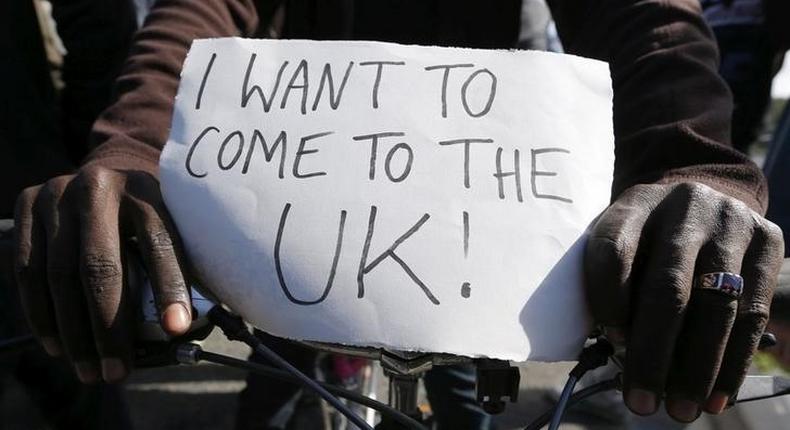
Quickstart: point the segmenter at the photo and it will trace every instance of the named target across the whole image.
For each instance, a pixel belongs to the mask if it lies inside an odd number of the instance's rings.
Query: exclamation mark
[[[463,213],[463,228],[464,226],[463,236],[464,258],[468,258],[469,242],[469,214],[466,210]],[[461,287],[461,296],[464,298],[469,298],[471,293],[471,286],[469,282],[464,282]]]

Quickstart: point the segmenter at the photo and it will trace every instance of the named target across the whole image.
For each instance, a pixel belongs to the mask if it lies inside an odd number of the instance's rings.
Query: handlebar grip
[[[129,250],[127,259],[124,263],[127,274],[128,283],[140,304],[137,310],[136,347],[140,360],[145,361],[163,352],[168,349],[165,345],[171,340],[160,327],[158,311],[155,304],[152,289],[141,259],[134,248]],[[10,289],[7,293],[13,296],[15,292],[13,286],[13,243],[14,219],[0,219],[0,288]],[[196,340],[205,338],[210,334],[212,327],[207,318],[207,313],[214,304],[191,287],[191,294],[194,319],[190,332],[178,340]],[[19,333],[27,333],[21,322],[24,318],[20,315]],[[9,311],[19,309],[19,305],[14,303],[15,299],[10,301],[11,305]],[[16,343],[8,345],[10,349],[14,349]],[[3,295],[7,291],[0,291]]]

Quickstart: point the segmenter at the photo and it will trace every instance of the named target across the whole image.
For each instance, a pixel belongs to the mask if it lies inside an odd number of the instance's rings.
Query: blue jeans
[[[491,418],[476,401],[476,374],[474,366],[470,365],[437,366],[426,373],[424,380],[428,398],[433,411],[438,430],[486,430],[491,428]]]

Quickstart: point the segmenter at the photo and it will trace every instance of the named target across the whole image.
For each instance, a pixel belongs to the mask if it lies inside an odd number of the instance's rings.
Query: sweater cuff
[[[725,179],[719,176],[710,176],[702,174],[694,174],[681,173],[677,174],[668,174],[661,178],[658,183],[672,184],[683,182],[694,182],[703,184],[712,188],[719,192],[728,195],[741,201],[748,205],[751,209],[763,216],[765,215],[768,206],[767,197],[767,193],[763,182],[758,185],[756,190],[735,180]]]
[[[160,151],[153,147],[140,142],[129,139],[112,139],[93,150],[84,161],[83,165],[98,165],[117,170],[134,170],[143,171],[153,176],[158,178],[159,170],[159,159]]]

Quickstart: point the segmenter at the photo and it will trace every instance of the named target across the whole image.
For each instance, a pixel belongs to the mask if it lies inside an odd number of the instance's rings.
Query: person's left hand
[[[681,422],[694,421],[702,412],[721,413],[742,383],[767,322],[772,298],[784,251],[781,230],[738,200],[698,183],[642,184],[628,189],[601,215],[592,228],[585,256],[585,267],[588,301],[595,321],[604,326],[609,336],[626,344],[626,361],[624,373],[624,395],[627,406],[636,414],[649,415],[655,413],[664,397],[669,415]],[[700,275],[718,272],[740,274],[743,279],[743,290],[739,298],[723,291],[695,288]]]

